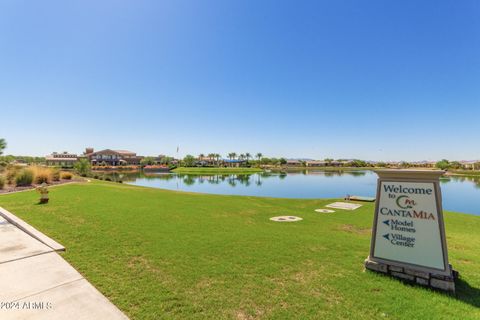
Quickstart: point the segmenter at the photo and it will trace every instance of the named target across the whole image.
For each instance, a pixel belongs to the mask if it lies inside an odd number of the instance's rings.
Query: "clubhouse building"
[[[115,150],[107,149],[95,152],[93,148],[87,148],[85,151],[84,156],[90,161],[92,165],[105,165],[109,166],[130,165],[139,165],[141,160],[145,157],[139,156],[134,152],[126,150]]]
[[[72,154],[65,151],[61,153],[55,152],[45,157],[45,161],[47,166],[53,166],[65,168],[72,168],[79,158],[76,154]]]
[[[107,149],[95,152],[93,148],[86,148],[84,153],[81,155],[65,152],[60,153],[58,152],[53,152],[52,154],[45,156],[45,161],[47,166],[52,166],[64,168],[72,168],[77,161],[83,158],[88,160],[92,166],[110,166],[133,165],[140,165],[140,161],[145,157],[139,156],[134,152],[126,150],[115,150]]]

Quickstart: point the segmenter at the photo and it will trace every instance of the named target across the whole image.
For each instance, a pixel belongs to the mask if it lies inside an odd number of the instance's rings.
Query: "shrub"
[[[34,174],[32,170],[26,169],[22,169],[24,170],[19,171],[15,178],[15,182],[16,186],[30,186],[32,183],[34,178]]]
[[[5,161],[0,161],[0,172],[3,172],[8,165],[9,164]]]
[[[51,183],[53,170],[50,168],[37,166],[33,166],[29,168],[32,172],[34,176],[34,181],[36,184],[49,183]]]
[[[15,181],[15,179],[19,170],[20,169],[16,166],[8,166],[7,169],[6,176],[6,180],[8,184],[12,185]]]
[[[1,176],[0,177],[0,190],[4,188],[5,184],[6,180],[5,182],[5,177]]]
[[[59,170],[57,169],[53,169],[52,172],[52,180],[55,181],[59,181],[61,177],[61,174]]]
[[[89,161],[86,159],[82,159],[76,162],[74,166],[74,167],[76,171],[80,176],[85,177],[89,174],[91,170],[91,166]]]
[[[73,176],[70,172],[64,172],[61,174],[61,178],[67,180],[71,180]]]

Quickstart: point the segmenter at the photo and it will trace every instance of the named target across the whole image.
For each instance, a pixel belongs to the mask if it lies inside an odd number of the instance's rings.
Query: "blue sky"
[[[210,1],[14,1],[0,1],[0,135],[10,143],[6,153],[39,155],[65,150],[78,153],[88,146],[97,148],[130,149],[144,155],[174,154],[179,145],[181,154],[261,152],[269,156],[324,158],[356,158],[382,160],[480,159],[480,2],[475,0],[451,1],[268,1],[226,0]]]

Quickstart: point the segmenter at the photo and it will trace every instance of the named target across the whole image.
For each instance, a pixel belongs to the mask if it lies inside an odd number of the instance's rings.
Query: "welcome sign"
[[[377,172],[379,177],[377,188],[376,206],[373,227],[370,255],[366,263],[367,268],[392,274],[411,280],[417,280],[415,276],[422,274],[424,280],[430,284],[430,276],[439,276],[452,277],[452,271],[448,261],[439,178],[445,172],[441,171],[413,170],[382,170]]]

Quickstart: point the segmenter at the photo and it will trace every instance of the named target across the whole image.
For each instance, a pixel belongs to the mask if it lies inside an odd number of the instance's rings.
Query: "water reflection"
[[[441,181],[442,184],[446,184],[452,181],[457,182],[463,183],[464,182],[469,182],[474,184],[476,188],[480,188],[480,176],[458,176],[452,175],[454,176],[450,176],[442,178]]]
[[[326,171],[309,169],[291,172],[264,172],[253,174],[239,174],[215,175],[203,174],[199,175],[167,173],[119,172],[98,173],[94,175],[100,179],[127,183],[136,185],[174,190],[218,194],[241,195],[288,198],[342,198],[346,195],[375,196],[377,176],[373,171],[352,171],[344,170]],[[480,177],[472,176],[448,176],[441,179],[444,209],[452,211],[456,211],[476,214],[480,214],[480,196]]]

